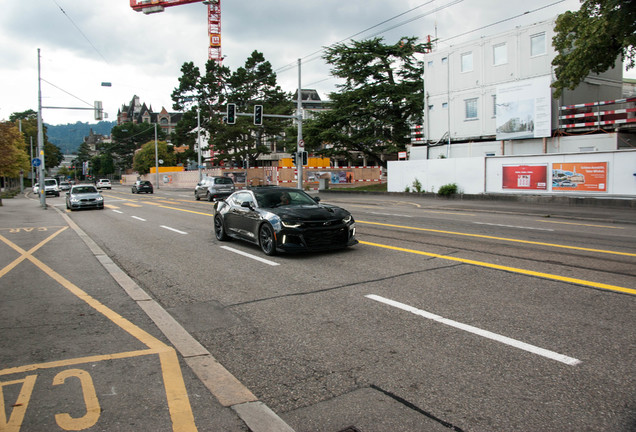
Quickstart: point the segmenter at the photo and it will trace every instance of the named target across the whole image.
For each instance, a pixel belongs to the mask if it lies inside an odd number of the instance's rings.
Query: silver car
[[[104,209],[104,198],[94,185],[90,184],[79,184],[71,187],[70,191],[66,193],[66,208],[70,210],[74,210],[91,208]]]
[[[235,186],[233,181],[231,178],[222,176],[212,176],[210,177],[204,177],[197,185],[194,191],[194,195],[196,200],[203,198],[207,199],[209,201],[213,201],[224,198],[232,194],[235,190]]]

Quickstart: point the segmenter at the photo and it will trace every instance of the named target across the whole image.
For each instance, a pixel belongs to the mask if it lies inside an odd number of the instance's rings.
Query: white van
[[[48,178],[44,180],[44,187],[45,195],[53,195],[59,198],[60,194],[60,193],[57,181],[56,179],[48,179]],[[39,194],[39,189],[38,192]]]

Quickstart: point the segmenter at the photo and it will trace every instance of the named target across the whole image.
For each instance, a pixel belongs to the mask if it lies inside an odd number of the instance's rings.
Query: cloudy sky
[[[192,61],[203,70],[208,55],[207,7],[199,3],[166,8],[165,12],[149,15],[133,11],[128,0],[3,0],[0,21],[0,120],[9,118],[12,113],[38,108],[38,47],[40,51],[42,104],[46,107],[72,107],[89,108],[95,100],[101,100],[110,120],[114,121],[118,110],[136,95],[158,112],[162,106],[172,112],[171,92],[178,84],[182,63]],[[412,0],[222,0],[222,51],[225,65],[234,70],[242,65],[253,50],[261,51],[277,72],[279,85],[286,91],[294,92],[298,84],[297,60],[302,59],[302,87],[317,89],[324,100],[338,82],[329,76],[329,68],[320,57],[322,48],[338,42],[380,36],[388,43],[395,43],[403,36],[415,36],[423,40],[429,35],[436,35],[446,45],[505,31],[518,26],[549,19],[567,10],[576,10],[581,3],[577,0]],[[45,108],[43,112],[44,123],[59,124],[94,121],[92,111]],[[112,82],[112,87],[101,87],[102,82]]]

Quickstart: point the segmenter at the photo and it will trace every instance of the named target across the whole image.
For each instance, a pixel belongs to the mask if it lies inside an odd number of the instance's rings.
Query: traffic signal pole
[[[303,172],[302,153],[304,150],[304,144],[302,130],[302,121],[303,115],[302,111],[301,72],[301,60],[299,57],[298,62],[298,79],[297,102],[297,127],[298,127],[296,156],[297,166],[297,188],[303,190]]]

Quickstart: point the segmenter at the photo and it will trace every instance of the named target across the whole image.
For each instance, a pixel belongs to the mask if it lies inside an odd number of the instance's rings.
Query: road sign
[[[34,158],[32,161],[32,165],[35,167],[39,167],[41,164],[41,160],[38,158]]]
[[[304,139],[303,141],[302,139],[298,141],[298,148],[299,150],[303,150],[304,148]]]

